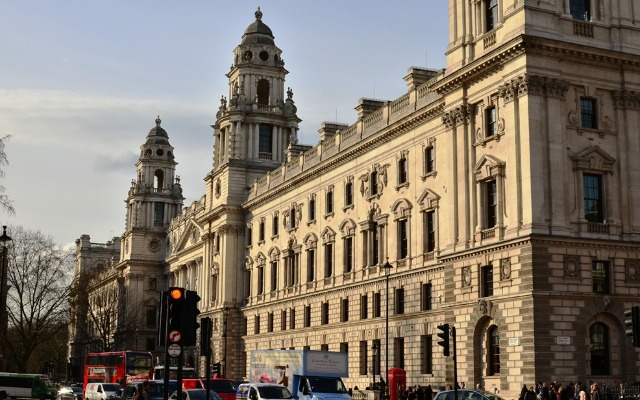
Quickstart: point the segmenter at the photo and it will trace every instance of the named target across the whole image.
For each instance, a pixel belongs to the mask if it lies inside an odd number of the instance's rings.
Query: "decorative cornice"
[[[640,93],[623,89],[621,90],[614,90],[612,93],[615,108],[617,109],[640,110]]]

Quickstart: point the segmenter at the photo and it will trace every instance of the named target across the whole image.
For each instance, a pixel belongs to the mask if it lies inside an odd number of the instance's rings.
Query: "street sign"
[[[176,330],[173,330],[169,332],[168,338],[170,342],[175,343],[180,342],[181,338],[181,334],[180,331]]]
[[[169,345],[168,350],[167,350],[169,355],[172,357],[178,357],[181,353],[181,349],[180,345],[174,343],[174,344]]]

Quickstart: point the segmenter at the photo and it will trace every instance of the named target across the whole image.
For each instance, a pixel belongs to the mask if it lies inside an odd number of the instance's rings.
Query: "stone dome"
[[[262,22],[262,13],[259,7],[255,14],[256,20],[251,24],[247,27],[242,37],[242,44],[249,44],[270,45],[275,46],[274,37],[271,30],[267,25]]]
[[[146,140],[145,144],[169,144],[167,132],[160,126],[161,120],[158,115],[156,121],[155,119],[156,126],[151,129],[148,134]]]

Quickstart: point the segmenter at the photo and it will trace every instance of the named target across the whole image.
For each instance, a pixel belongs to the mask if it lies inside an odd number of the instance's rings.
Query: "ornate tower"
[[[156,126],[149,131],[145,143],[141,146],[140,157],[136,164],[137,172],[137,179],[132,181],[127,200],[126,230],[123,235],[122,253],[121,261],[140,259],[161,262],[165,256],[165,252],[160,250],[165,246],[166,230],[172,218],[179,214],[184,200],[179,177],[174,176],[177,163],[174,158],[173,148],[170,144],[167,132],[161,126],[161,121],[159,117],[155,120]]]
[[[259,8],[255,14],[256,20],[248,26],[243,35],[241,44],[234,49],[234,61],[228,74],[229,84],[228,100],[223,95],[215,124],[214,169],[218,169],[233,160],[245,160],[254,165],[269,169],[274,168],[286,160],[285,152],[289,145],[297,144],[298,123],[302,121],[295,116],[297,110],[292,99],[293,93],[290,88],[285,91],[285,76],[288,72],[284,67],[284,62],[281,56],[282,51],[275,45],[274,37],[270,28],[262,22],[262,13]]]

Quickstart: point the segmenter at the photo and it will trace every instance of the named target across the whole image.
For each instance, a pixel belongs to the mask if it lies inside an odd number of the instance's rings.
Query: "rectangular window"
[[[333,245],[332,243],[328,243],[324,245],[325,251],[325,260],[324,258],[325,266],[325,276],[323,277],[327,278],[333,276]]]
[[[327,302],[323,302],[321,308],[321,324],[324,325],[328,324],[329,322],[329,303]]]
[[[307,282],[313,282],[315,279],[315,249],[311,249],[307,250]]]
[[[347,273],[353,271],[353,237],[349,236],[344,238],[344,272]]]
[[[359,344],[359,374],[362,375],[368,375],[368,362],[367,341],[360,341]]]
[[[425,148],[424,157],[424,171],[426,175],[435,171],[435,167],[434,148],[433,146],[429,146]]]
[[[257,280],[258,288],[257,294],[261,296],[264,292],[264,267],[260,266],[258,268],[258,278]]]
[[[399,184],[403,184],[407,182],[407,159],[403,157],[399,160],[398,165],[398,182]]]
[[[404,295],[404,288],[397,288],[395,291],[395,314],[398,315],[404,314],[404,301],[405,303]]]
[[[580,98],[581,120],[581,127],[586,128],[597,129],[596,106],[596,100],[589,98]]]
[[[368,318],[368,297],[366,294],[361,296],[360,307],[360,320],[364,320]]]
[[[432,335],[421,335],[421,374],[432,374],[433,370]]]
[[[155,202],[157,203],[154,203],[154,226],[163,226],[164,222],[164,203],[159,202]]]
[[[295,308],[291,308],[290,311],[289,329],[294,330],[296,327],[295,321],[296,317]]]
[[[344,353],[348,353],[348,343],[346,342],[341,342],[340,345],[339,351]]]
[[[423,213],[424,223],[424,247],[423,252],[428,253],[435,251],[435,210],[431,210]]]
[[[398,253],[399,259],[403,259],[407,258],[409,249],[408,248],[409,245],[408,240],[408,223],[407,219],[397,220],[398,234],[398,247],[399,245]]]
[[[340,312],[341,318],[341,322],[348,322],[349,318],[349,302],[348,298],[346,299],[342,299],[341,302],[341,314]]]
[[[593,292],[601,294],[610,294],[610,285],[609,264],[608,262],[598,261],[594,261],[592,264],[592,274]]]
[[[316,219],[315,212],[315,198],[311,198],[309,201],[309,221],[313,221]]]
[[[277,236],[279,232],[278,230],[279,228],[279,220],[278,215],[275,215],[273,218],[272,232],[272,236]]]
[[[246,244],[247,246],[251,246],[252,244],[252,228],[251,226],[247,226],[246,231]]]
[[[281,310],[281,331],[285,331],[287,328],[287,323],[286,325],[287,319],[287,311],[285,310]]]
[[[148,290],[156,290],[157,286],[157,279],[155,278],[149,278],[148,281]]]
[[[260,332],[260,316],[258,315],[257,314],[254,318],[254,334],[259,334]]]
[[[421,311],[428,311],[432,310],[432,284],[430,283],[424,283],[423,285],[422,283],[421,300]]]
[[[377,171],[373,171],[370,175],[370,196],[374,196],[378,194],[378,176]]]
[[[272,159],[272,126],[265,124],[259,124],[259,159]]]
[[[273,332],[274,318],[274,314],[272,313],[268,313],[268,321],[267,332]]]
[[[326,194],[326,214],[329,214],[333,213],[333,191],[329,190]]]
[[[376,318],[381,316],[381,296],[379,292],[375,293],[374,292],[373,305],[373,317]]]
[[[311,327],[311,307],[310,305],[306,305],[304,309],[304,327]]]
[[[494,282],[493,277],[493,267],[492,264],[481,267],[482,279],[482,297],[488,297],[493,295],[493,286]]]
[[[584,21],[590,21],[590,7],[589,0],[570,0],[570,12],[573,18]]]
[[[485,5],[486,3],[486,32],[490,31],[496,28],[496,25],[498,21],[498,0],[486,0]]]
[[[261,242],[265,240],[265,223],[263,219],[260,223],[259,228],[259,239]]]
[[[600,175],[584,174],[583,179],[584,205],[585,219],[590,222],[595,223],[603,223],[604,221],[602,195],[602,178]]]
[[[404,353],[405,355],[404,342],[404,337],[398,337],[394,339],[394,366],[400,368],[405,369],[405,360]]]
[[[486,218],[487,224],[485,228],[487,229],[495,227],[497,223],[497,185],[495,180],[491,180],[485,183],[486,195]]]
[[[485,111],[486,127],[486,133],[485,137],[491,137],[495,135],[497,131],[496,118],[496,109],[493,105],[492,107],[488,107]]]
[[[345,186],[345,206],[349,206],[353,205],[353,183],[351,182],[347,182]]]
[[[278,288],[278,276],[277,272],[278,272],[277,262],[274,261],[270,263],[271,267],[271,290],[272,292],[277,290]]]
[[[373,227],[371,231],[372,239],[372,243],[371,256],[372,264],[370,264],[376,266],[379,262],[379,237],[378,233],[377,224]]]

